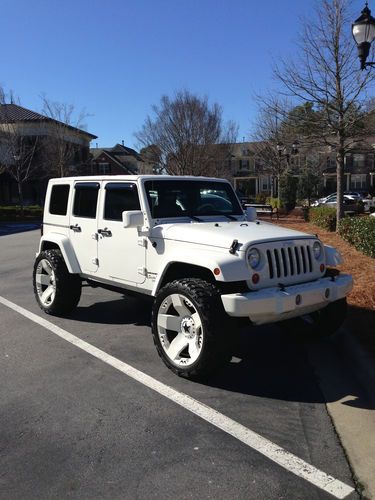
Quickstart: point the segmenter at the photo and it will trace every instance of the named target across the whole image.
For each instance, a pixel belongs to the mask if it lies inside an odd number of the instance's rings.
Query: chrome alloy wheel
[[[55,298],[56,292],[56,283],[55,274],[53,269],[50,263],[47,259],[43,259],[38,263],[35,274],[36,290],[40,301],[44,307],[49,307],[53,302]]]
[[[172,363],[178,366],[190,366],[196,361],[201,353],[203,345],[203,328],[201,318],[192,302],[183,295],[175,293],[167,296],[160,306],[157,316],[157,330],[161,345],[165,353]]]

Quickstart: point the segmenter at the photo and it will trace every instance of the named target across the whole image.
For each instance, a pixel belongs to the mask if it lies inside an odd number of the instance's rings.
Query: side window
[[[122,220],[122,212],[132,210],[140,210],[140,204],[136,185],[128,183],[108,183],[105,187],[105,192],[104,219],[120,221]]]
[[[55,215],[66,215],[67,211],[67,207],[69,195],[70,187],[71,186],[67,185],[57,184],[52,187],[50,201],[49,209],[49,213]]]
[[[96,218],[97,203],[99,187],[99,183],[91,182],[84,182],[82,183],[77,183],[75,186],[75,191],[73,211],[73,215],[78,217],[91,218]]]

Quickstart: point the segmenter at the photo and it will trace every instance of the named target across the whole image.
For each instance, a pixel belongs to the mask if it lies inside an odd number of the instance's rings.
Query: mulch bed
[[[335,233],[328,232],[310,223],[305,222],[301,217],[295,214],[289,216],[281,217],[277,222],[274,218],[272,222],[282,226],[312,234],[316,234],[325,244],[333,246],[338,249],[343,257],[344,263],[338,268],[344,273],[352,274],[354,281],[354,286],[352,291],[348,296],[349,311],[347,319],[345,323],[365,348],[375,356],[375,259],[364,255],[354,248]]]

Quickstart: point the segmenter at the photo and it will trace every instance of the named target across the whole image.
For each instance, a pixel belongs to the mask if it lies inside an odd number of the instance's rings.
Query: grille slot
[[[269,275],[269,279],[280,278],[284,278],[294,276],[299,276],[313,272],[313,267],[312,252],[310,247],[308,244],[304,245],[292,245],[291,246],[279,248],[267,249],[266,254],[268,263]]]

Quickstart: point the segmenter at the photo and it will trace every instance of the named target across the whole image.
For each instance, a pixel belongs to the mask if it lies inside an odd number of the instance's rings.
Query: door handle
[[[69,226],[71,230],[73,230],[75,232],[81,232],[81,227],[77,224],[75,225],[71,225]]]
[[[112,236],[112,232],[107,228],[103,228],[105,229],[98,229],[98,234],[102,235],[104,237],[110,237]]]

